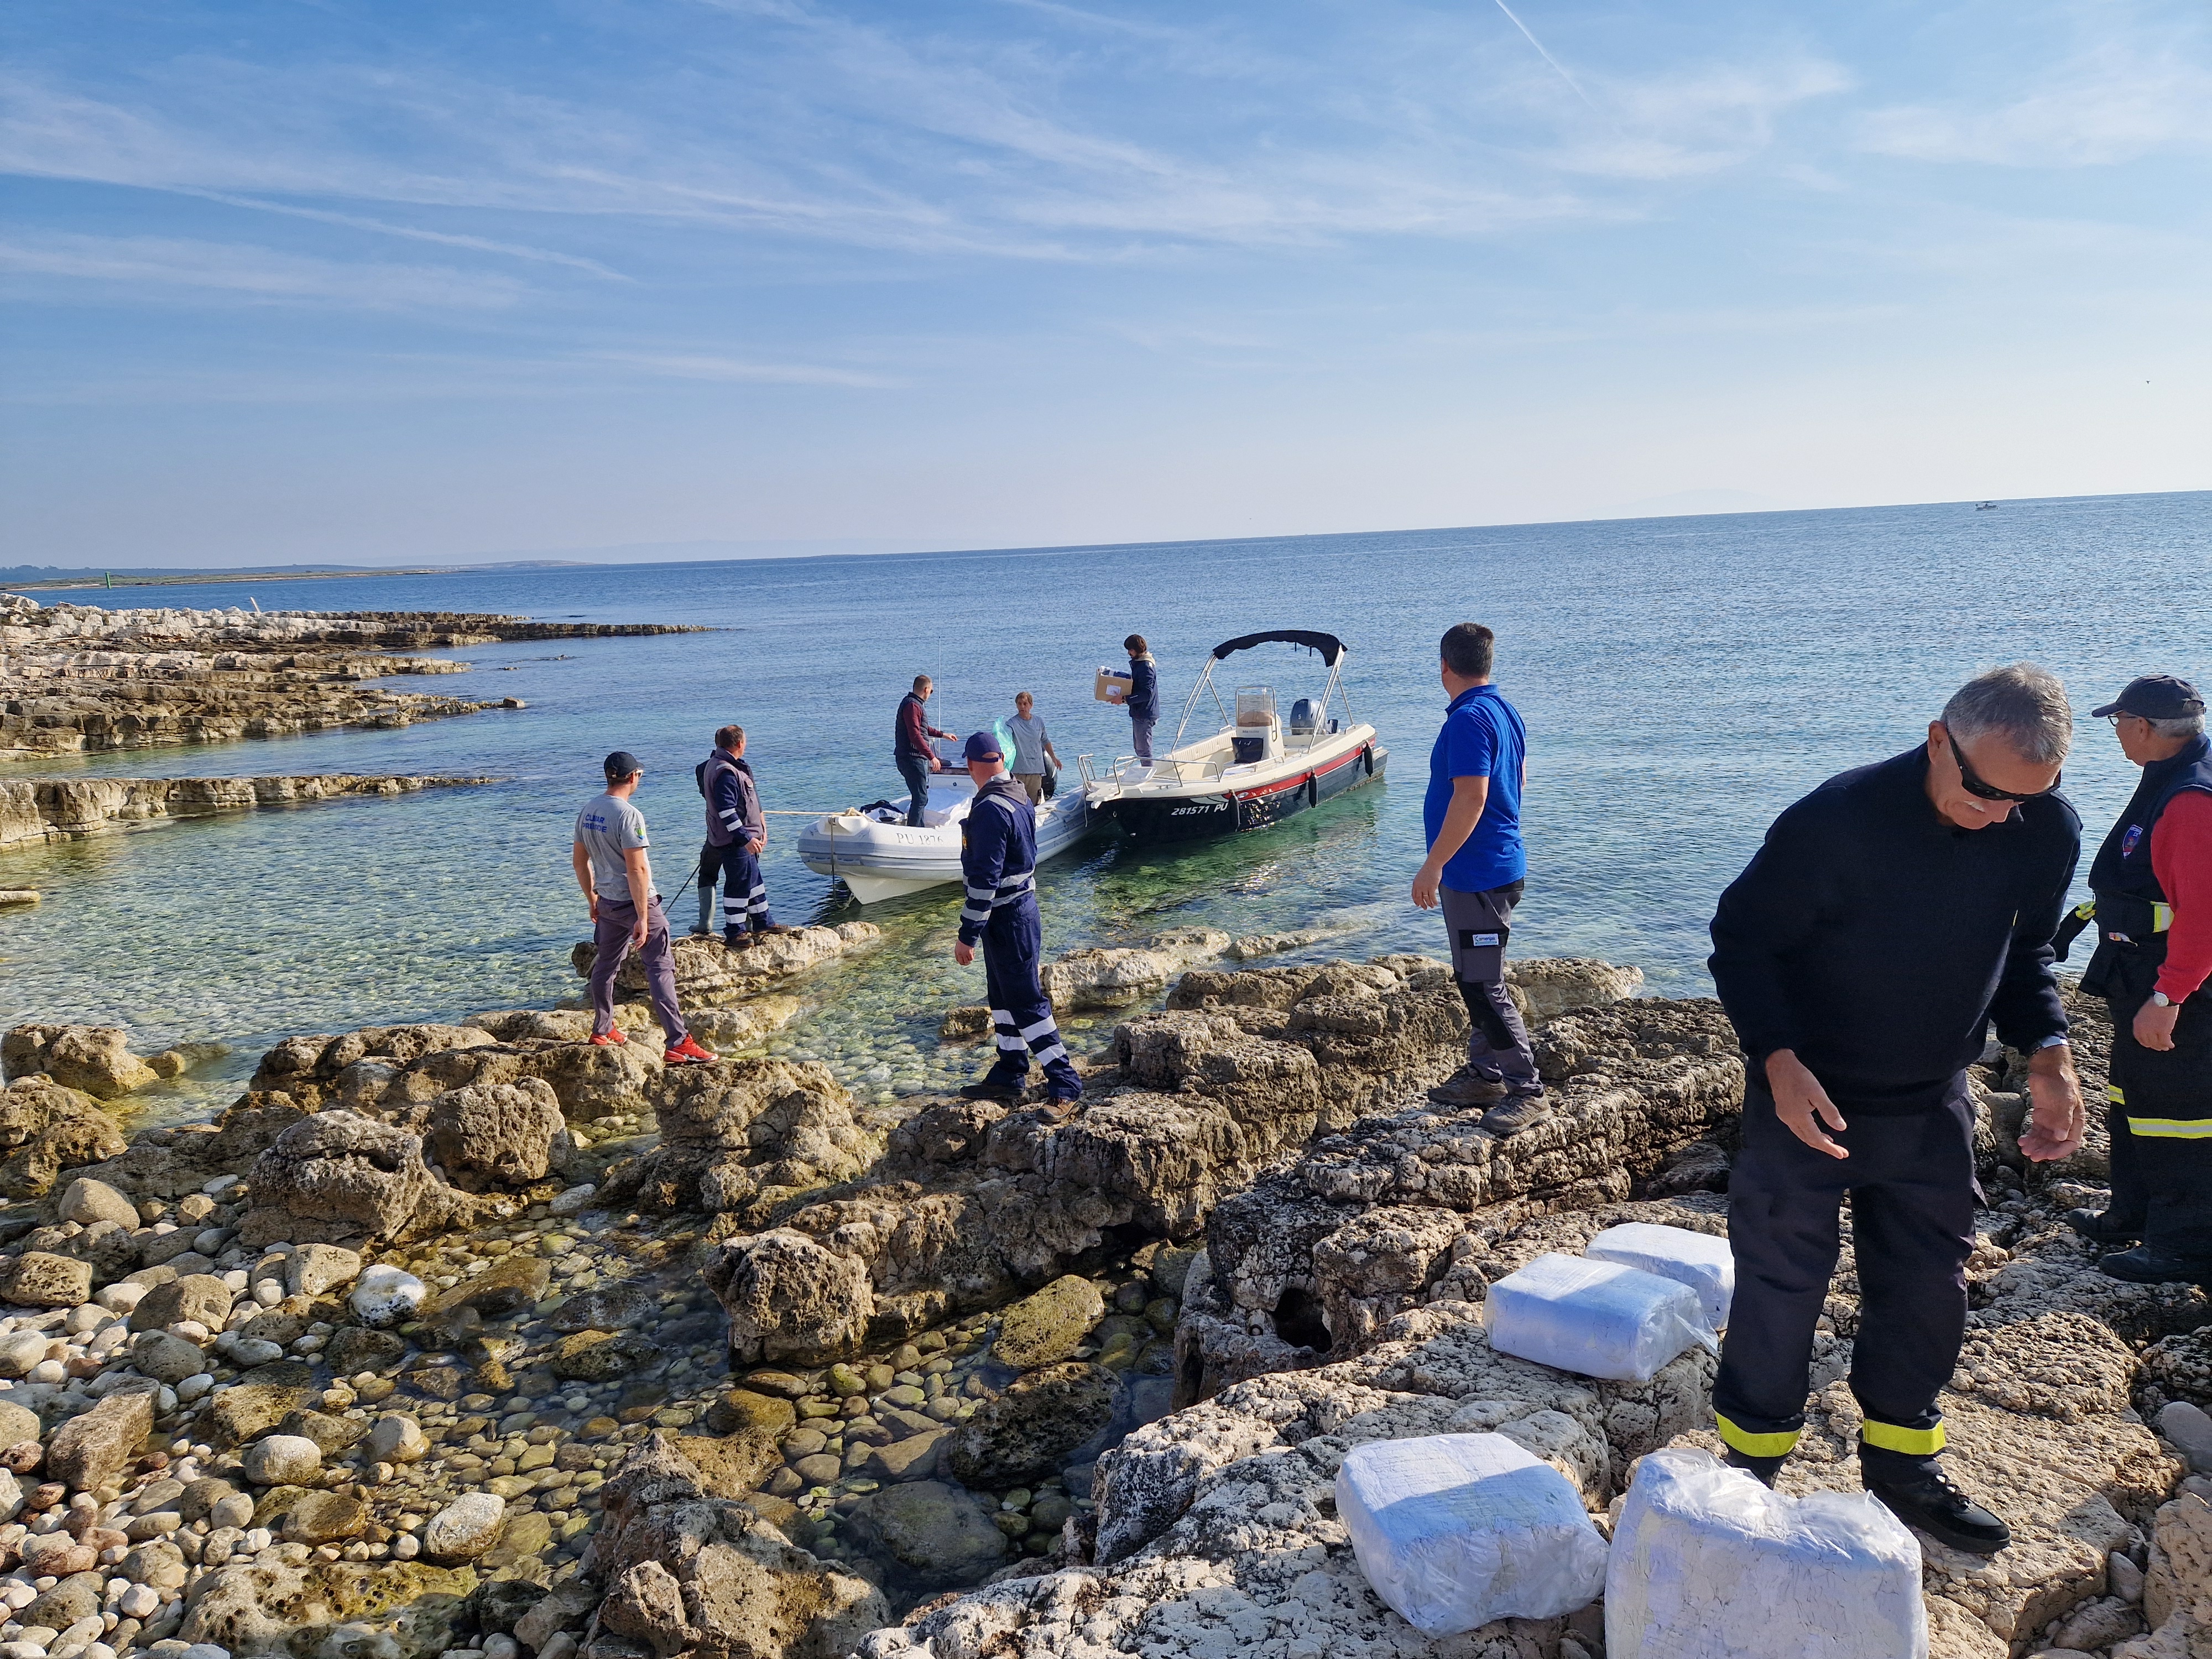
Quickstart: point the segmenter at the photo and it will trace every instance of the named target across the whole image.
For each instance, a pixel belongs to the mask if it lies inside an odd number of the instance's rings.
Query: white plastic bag
[[[1929,1643],[1918,1543],[1908,1528],[1870,1495],[1821,1492],[1795,1499],[1771,1492],[1747,1473],[1726,1467],[1705,1452],[1687,1448],[1656,1451],[1642,1459],[1615,1528],[1607,1575],[1605,1611],[1607,1659],[1927,1659]]]
[[[1695,1291],[1682,1284],[1625,1265],[1547,1253],[1488,1289],[1484,1316],[1492,1349],[1582,1376],[1643,1382],[1696,1342],[1714,1346]]]
[[[1370,1443],[1346,1454],[1335,1480],[1336,1505],[1363,1571],[1379,1597],[1424,1634],[1433,1637],[1464,1632],[1500,1618],[1554,1618],[1590,1604],[1604,1584],[1607,1548],[1570,1481],[1556,1469],[1501,1434],[1473,1434]]]
[[[1598,1234],[1583,1252],[1588,1258],[1617,1262],[1685,1284],[1697,1292],[1710,1328],[1717,1333],[1726,1326],[1735,1279],[1732,1252],[1728,1240],[1681,1228],[1632,1222],[1610,1228]]]

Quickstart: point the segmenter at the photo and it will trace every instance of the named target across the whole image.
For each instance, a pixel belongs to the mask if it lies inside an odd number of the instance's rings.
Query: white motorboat
[[[963,769],[933,775],[921,827],[907,826],[907,796],[817,818],[799,833],[797,848],[802,862],[817,873],[842,881],[857,901],[867,904],[923,890],[933,886],[961,882],[961,825],[973,805],[976,787]],[[1075,845],[1092,826],[1084,792],[1066,787],[1036,808],[1036,854],[1039,863]]]
[[[1271,630],[1234,638],[1215,647],[1188,698],[1170,751],[1147,767],[1130,757],[1119,757],[1107,774],[1094,777],[1085,764],[1086,793],[1093,815],[1116,823],[1134,838],[1150,842],[1182,840],[1263,829],[1382,776],[1389,757],[1372,726],[1351,720],[1340,680],[1346,649],[1335,635],[1304,630]],[[1318,652],[1329,672],[1318,700],[1297,699],[1285,724],[1278,714],[1273,688],[1264,684],[1237,686],[1232,708],[1212,684],[1215,665],[1237,652],[1278,642]],[[1211,690],[1222,722],[1217,731],[1186,743],[1185,736],[1201,695]]]

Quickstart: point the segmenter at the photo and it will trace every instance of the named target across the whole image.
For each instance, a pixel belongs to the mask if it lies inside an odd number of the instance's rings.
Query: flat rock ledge
[[[0,781],[0,848],[75,840],[121,825],[354,797],[393,796],[437,788],[477,787],[497,781],[488,776],[325,774],[153,779],[97,778]]]
[[[539,622],[517,617],[432,612],[262,612],[175,608],[115,609],[75,604],[42,605],[24,595],[0,594],[0,755],[21,757],[102,751],[270,737],[343,726],[390,726],[522,704],[512,697],[481,701],[391,690],[371,683],[388,676],[466,672],[465,663],[393,653],[500,642],[701,631],[672,625]]]

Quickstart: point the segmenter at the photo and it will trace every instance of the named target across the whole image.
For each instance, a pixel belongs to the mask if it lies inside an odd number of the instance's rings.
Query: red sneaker
[[[681,1042],[666,1048],[664,1056],[665,1062],[670,1065],[710,1062],[719,1058],[716,1054],[702,1048],[688,1033]]]
[[[618,1046],[625,1044],[627,1040],[618,1029],[602,1033],[595,1033],[588,1039],[592,1044],[597,1046]]]

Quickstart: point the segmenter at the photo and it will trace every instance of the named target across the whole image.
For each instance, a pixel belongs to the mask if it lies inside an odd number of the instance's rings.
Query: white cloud
[[[337,262],[247,246],[156,237],[112,237],[58,232],[29,232],[0,242],[0,270],[26,276],[125,285],[143,289],[216,292],[256,302],[333,304],[358,308],[483,309],[510,306],[523,290],[519,283],[499,276],[439,267]]]
[[[884,388],[903,384],[883,375],[816,364],[766,362],[702,354],[606,351],[592,354],[593,360],[669,378],[726,383],[805,385],[859,388]]]

